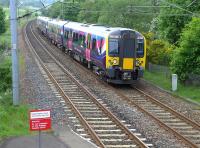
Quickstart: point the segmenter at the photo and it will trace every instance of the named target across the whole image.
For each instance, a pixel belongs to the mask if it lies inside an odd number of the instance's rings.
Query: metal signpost
[[[51,119],[50,110],[32,110],[29,112],[30,130],[33,131],[39,131],[39,140],[38,145],[39,143],[39,148],[41,148],[41,130],[46,130],[51,129]]]
[[[19,105],[19,73],[18,62],[17,45],[17,13],[16,4],[16,0],[10,0],[10,22],[11,26],[10,24],[11,32],[11,42],[12,46],[11,44],[12,52],[12,81],[13,97],[13,104],[15,105]]]

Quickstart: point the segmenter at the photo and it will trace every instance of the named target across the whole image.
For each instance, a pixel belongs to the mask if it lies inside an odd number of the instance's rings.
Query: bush
[[[149,60],[149,62],[154,63],[152,64],[156,64],[168,66],[171,60],[171,55],[173,48],[174,47],[167,42],[162,40],[155,39],[157,40],[154,40],[150,43],[149,48],[147,52],[147,56]]]
[[[11,62],[10,58],[6,58],[1,64],[0,62],[0,83],[1,81],[0,86],[0,92],[4,92],[9,89],[11,88],[12,81],[11,76]]]
[[[6,18],[5,13],[2,7],[0,5],[0,35],[6,31],[5,18],[5,16]]]
[[[179,47],[177,47],[175,52],[174,53],[173,59],[171,63],[171,67],[173,72],[177,74],[178,74],[179,78],[183,83],[187,78],[188,80],[189,74],[195,74],[200,75],[200,41],[200,18],[193,18],[191,22],[184,28],[183,32],[179,41]]]
[[[146,45],[147,51],[148,51],[153,40],[155,40],[155,34],[152,32],[146,32],[148,33],[143,33],[143,34],[145,37],[146,41]]]

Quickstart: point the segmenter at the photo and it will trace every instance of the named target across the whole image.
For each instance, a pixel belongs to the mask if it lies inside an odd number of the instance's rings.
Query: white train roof
[[[48,17],[39,16],[38,18],[37,16],[37,20],[40,20],[46,22],[50,20],[50,18]]]
[[[131,29],[118,27],[108,27],[100,25],[92,24],[88,24],[73,22],[69,22],[63,26],[66,28],[68,28],[84,32],[94,34],[101,36],[107,36],[112,33],[116,31],[128,30],[132,30]]]
[[[51,24],[56,25],[60,27],[61,27],[65,24],[69,22],[68,21],[64,21],[57,19],[52,19],[48,21],[48,24]]]
[[[137,32],[140,36],[142,36],[141,33],[138,32],[134,30],[128,28],[116,27],[110,27],[94,24],[87,24],[76,22],[68,21],[64,21],[57,19],[52,19],[47,17],[43,17],[41,16],[37,18],[39,19],[47,22],[48,20],[48,23],[54,24],[60,26],[60,27],[64,25],[64,28],[69,28],[74,30],[81,31],[87,33],[95,34],[101,36],[107,36],[114,32],[119,31],[128,30]]]

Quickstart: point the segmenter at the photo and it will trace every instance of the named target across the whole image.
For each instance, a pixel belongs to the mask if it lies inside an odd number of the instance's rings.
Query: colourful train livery
[[[89,68],[93,68],[96,74],[97,74],[103,79],[110,83],[119,84],[131,84],[135,83],[138,79],[142,77],[145,68],[146,56],[146,44],[144,36],[140,33],[134,30],[126,28],[116,27],[110,27],[94,24],[88,24],[69,21],[62,21],[57,19],[53,19],[46,17],[37,17],[37,23],[38,29],[46,36],[50,39],[52,43],[62,48],[64,52],[68,53],[75,59],[83,63],[87,63]]]

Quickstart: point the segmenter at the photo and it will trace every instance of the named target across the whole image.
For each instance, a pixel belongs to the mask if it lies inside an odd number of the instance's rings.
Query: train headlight
[[[139,60],[136,60],[136,66],[140,66],[141,64]]]
[[[117,59],[113,59],[113,64],[117,64]]]

